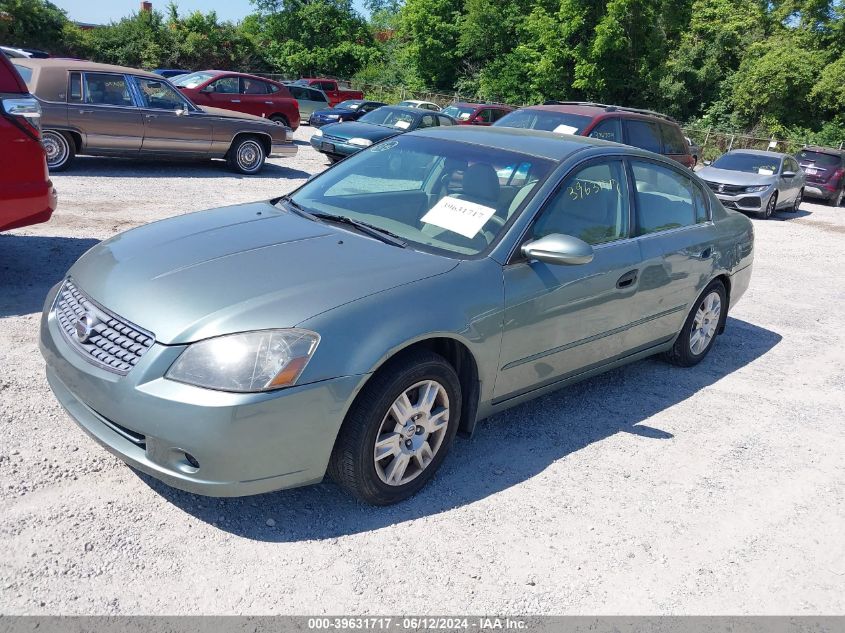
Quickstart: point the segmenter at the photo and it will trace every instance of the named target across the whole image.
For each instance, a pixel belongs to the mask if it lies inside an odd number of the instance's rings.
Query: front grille
[[[94,302],[75,286],[71,279],[67,279],[57,295],[54,310],[59,326],[65,338],[88,362],[105,369],[121,375],[127,374],[153,345],[155,338],[153,334],[111,313]]]
[[[746,186],[742,185],[733,185],[707,181],[705,182],[714,192],[734,195],[745,192]]]
[[[324,133],[323,137],[323,141],[325,142],[340,143],[344,143],[345,139],[338,137],[330,135]]]

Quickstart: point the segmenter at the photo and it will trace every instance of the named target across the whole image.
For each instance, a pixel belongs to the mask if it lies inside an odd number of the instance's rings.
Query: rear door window
[[[118,74],[94,73],[84,73],[84,87],[85,103],[95,105],[130,106],[134,105],[125,76]]]
[[[623,142],[622,137],[621,120],[617,117],[612,117],[603,120],[596,125],[590,133],[589,137],[615,142]]]
[[[657,153],[661,153],[661,141],[659,131],[656,124],[649,121],[637,119],[625,119],[624,123],[626,131],[627,141],[629,145]]]
[[[665,166],[643,161],[631,161],[636,189],[635,194],[637,203],[636,224],[636,235],[640,236],[694,225],[707,221],[707,208],[703,192],[691,178]]]
[[[253,95],[261,95],[268,94],[269,85],[262,81],[250,78],[245,78],[241,78],[240,90],[242,94]]]

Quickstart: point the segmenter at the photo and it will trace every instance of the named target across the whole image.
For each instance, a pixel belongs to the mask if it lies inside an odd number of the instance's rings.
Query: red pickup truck
[[[332,107],[343,101],[353,99],[363,99],[365,94],[361,91],[353,90],[349,89],[348,84],[341,85],[337,80],[325,78],[302,78],[294,82],[294,85],[308,86],[322,90],[327,96],[329,100],[329,106]]]

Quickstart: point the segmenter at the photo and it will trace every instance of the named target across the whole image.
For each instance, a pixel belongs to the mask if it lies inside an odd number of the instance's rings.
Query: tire
[[[263,146],[260,140],[254,136],[243,136],[236,139],[233,143],[227,155],[227,164],[231,170],[241,174],[252,175],[259,173],[263,167],[266,158],[266,154]]]
[[[330,164],[335,164],[341,160],[342,160],[342,158],[338,156],[330,155],[326,154],[327,158]]]
[[[289,128],[291,127],[289,122],[287,118],[283,115],[277,114],[272,115],[268,118],[273,122],[279,123]]]
[[[664,359],[675,365],[683,367],[690,367],[696,365],[709,353],[726,318],[727,302],[725,286],[720,280],[713,280],[698,297],[679,334],[671,350],[664,354]],[[714,298],[718,300],[718,312],[714,315],[712,302],[708,305]],[[699,334],[699,338],[693,338],[694,328]],[[704,346],[699,346],[699,342]]]
[[[828,200],[828,204],[833,207],[838,207],[842,205],[843,199],[845,199],[845,189],[838,191],[838,193]]]
[[[461,412],[461,389],[458,377],[451,365],[443,357],[428,351],[418,351],[392,359],[366,385],[347,414],[334,445],[328,468],[330,477],[344,489],[363,502],[380,506],[396,503],[411,497],[425,485],[441,465],[456,434]],[[434,395],[432,405],[421,404],[423,394]]]
[[[774,192],[770,198],[763,212],[763,219],[770,219],[775,212],[777,207],[778,193]]]
[[[803,200],[804,192],[803,187],[799,192],[794,202],[792,207],[790,209],[791,212],[796,213],[800,210],[800,206]]]
[[[45,149],[48,167],[51,172],[60,172],[66,170],[74,160],[76,153],[75,143],[69,135],[63,132],[52,130],[45,130],[42,135],[42,143]]]

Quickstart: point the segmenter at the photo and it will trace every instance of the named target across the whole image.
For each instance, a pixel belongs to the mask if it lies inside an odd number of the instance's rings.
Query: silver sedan
[[[704,180],[724,206],[746,212],[758,213],[768,220],[776,210],[797,211],[803,198],[806,179],[805,173],[792,156],[775,152],[752,150],[734,150],[723,155],[713,163],[697,173]]]

